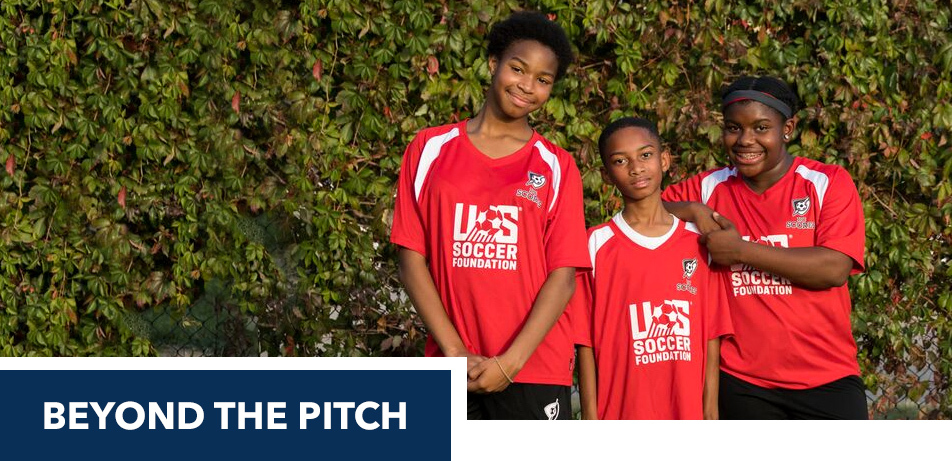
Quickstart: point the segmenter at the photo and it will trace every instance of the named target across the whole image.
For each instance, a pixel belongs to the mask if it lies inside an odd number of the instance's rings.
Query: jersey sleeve
[[[816,245],[828,248],[844,253],[854,261],[851,275],[862,272],[864,268],[865,228],[865,223],[862,205],[856,187],[848,173],[843,168],[837,168],[824,198],[819,214],[816,233]]]
[[[566,311],[574,339],[574,343],[577,345],[592,347],[593,343],[592,336],[591,321],[593,301],[593,284],[594,282],[591,271],[581,271],[576,273],[576,288],[567,306]]]
[[[662,200],[669,202],[680,202],[684,201],[691,202],[701,202],[702,198],[701,188],[701,175],[695,175],[678,183],[669,185],[662,191]]]
[[[423,221],[415,191],[415,179],[424,141],[423,133],[418,133],[408,146],[404,154],[398,179],[390,241],[395,244],[427,256],[425,233]]]
[[[581,269],[590,269],[591,264],[588,253],[583,203],[581,178],[579,170],[570,156],[566,155],[568,158],[567,165],[562,173],[563,181],[557,200],[549,214],[545,231],[544,238],[546,261],[548,272],[561,267],[573,267]]]
[[[705,340],[710,340],[735,334],[730,313],[728,297],[730,271],[723,267],[709,268],[707,305],[705,310],[706,316]]]

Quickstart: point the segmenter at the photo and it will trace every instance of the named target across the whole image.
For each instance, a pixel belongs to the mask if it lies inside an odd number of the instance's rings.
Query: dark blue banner
[[[165,370],[0,370],[0,433],[5,441],[2,454],[5,459],[45,459],[68,458],[107,459],[375,459],[450,459],[451,438],[451,374],[449,370],[243,370],[239,371]]]

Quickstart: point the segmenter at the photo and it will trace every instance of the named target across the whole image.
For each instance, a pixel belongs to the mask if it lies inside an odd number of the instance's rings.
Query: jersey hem
[[[761,388],[772,389],[805,390],[812,389],[825,385],[846,377],[853,376],[861,377],[859,373],[832,374],[830,378],[825,378],[816,383],[806,384],[799,384],[795,385],[785,383],[781,384],[774,381],[760,379],[743,375],[736,371],[732,371],[721,367],[720,370],[736,378]]]
[[[397,238],[391,237],[390,242],[395,245],[414,251],[420,254],[425,257],[428,256],[426,251],[422,248],[418,247],[413,243],[408,240],[403,239],[398,237]]]

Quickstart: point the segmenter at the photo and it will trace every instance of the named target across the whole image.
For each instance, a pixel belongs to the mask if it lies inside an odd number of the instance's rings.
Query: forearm
[[[446,356],[461,356],[467,351],[455,327],[450,320],[443,305],[431,275],[427,267],[425,258],[420,254],[412,250],[401,248],[398,257],[400,278],[411,301],[426,326],[428,331]]]
[[[705,382],[703,392],[703,405],[704,419],[713,420],[719,419],[718,408],[719,378],[719,360],[720,338],[707,341],[707,357],[705,367]]]
[[[596,368],[593,350],[591,347],[579,346],[577,359],[578,379],[580,398],[582,413],[582,419],[591,420],[598,419],[597,414],[597,387]]]
[[[841,252],[823,247],[810,247],[788,248],[775,247],[749,242],[741,242],[738,254],[739,262],[753,267],[761,271],[776,275],[787,279],[795,285],[810,289],[820,290],[845,285],[853,264],[852,259]]]
[[[507,351],[502,354],[513,371],[512,376],[518,373],[555,323],[562,314],[575,289],[575,268],[558,268],[551,272],[539,291],[526,322]]]

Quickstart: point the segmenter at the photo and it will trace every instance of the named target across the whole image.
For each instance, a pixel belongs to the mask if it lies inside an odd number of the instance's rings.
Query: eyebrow
[[[635,149],[635,152],[639,152],[643,151],[648,148],[658,148],[653,144],[649,143],[639,148]],[[624,151],[615,151],[608,154],[609,158],[613,156],[620,155],[624,155],[627,153]]]
[[[763,122],[774,123],[771,119],[767,118],[760,118],[762,119],[757,119],[752,122],[753,123],[761,123]],[[742,124],[733,119],[727,118],[726,118],[724,123],[727,123]]]
[[[509,58],[511,59],[509,60],[515,60],[522,64],[524,66],[529,66],[529,64],[525,61],[517,56],[513,56]],[[542,71],[541,74],[544,75],[554,77],[555,74],[547,71]]]

